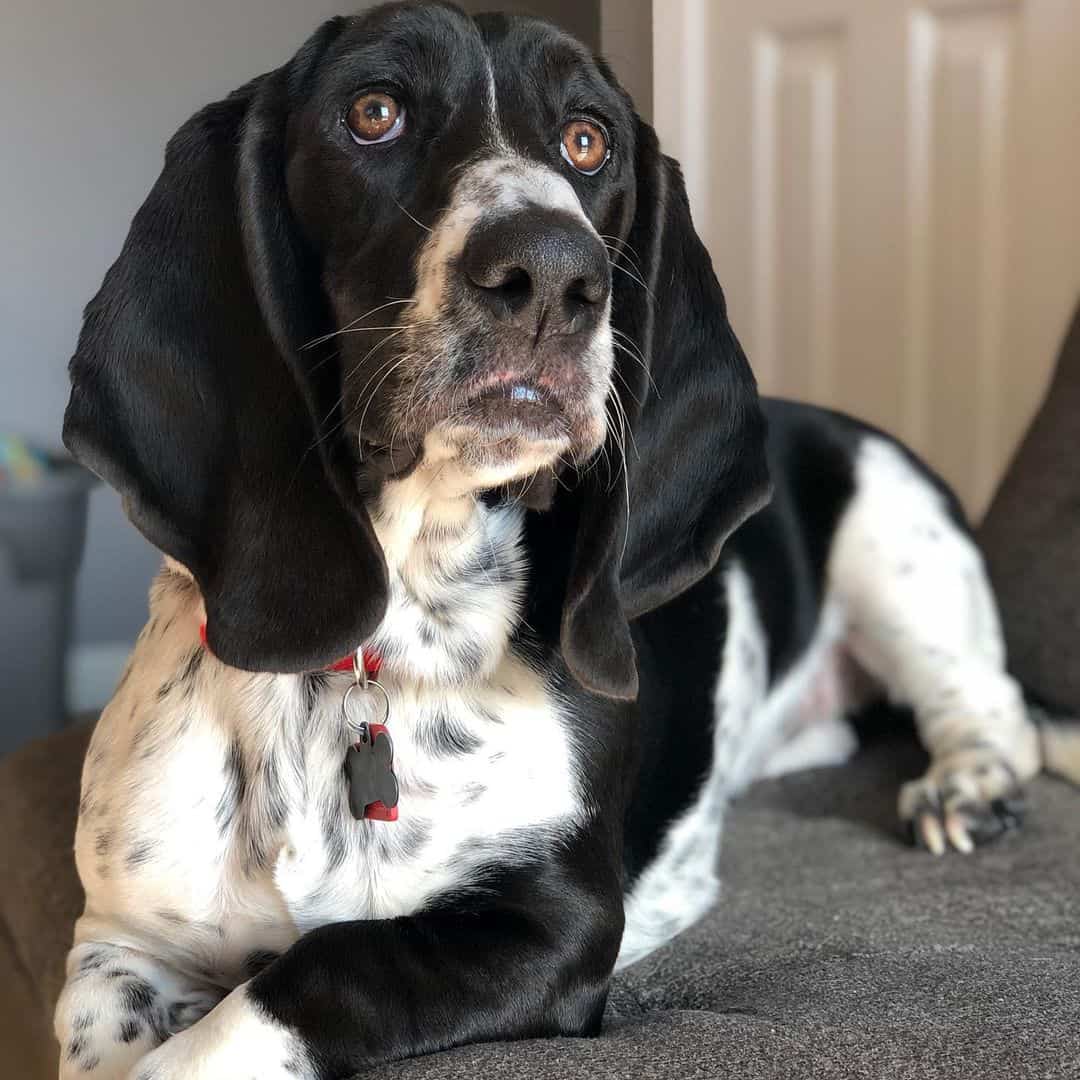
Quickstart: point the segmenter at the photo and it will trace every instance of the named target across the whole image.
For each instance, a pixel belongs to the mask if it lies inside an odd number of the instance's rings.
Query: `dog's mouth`
[[[573,426],[570,416],[557,395],[535,381],[516,377],[488,379],[435,426],[446,444],[456,446],[462,459],[478,466],[508,465],[517,458],[534,469],[539,459],[555,459],[572,441]],[[426,436],[412,439],[402,438],[389,443],[361,441],[361,458],[368,466],[388,477],[401,475],[409,471],[423,452]]]
[[[561,441],[569,437],[569,425],[564,408],[554,395],[534,382],[518,379],[508,379],[483,389],[468,398],[463,408],[454,412],[453,426],[473,428],[478,439],[495,442],[511,437],[530,442]]]

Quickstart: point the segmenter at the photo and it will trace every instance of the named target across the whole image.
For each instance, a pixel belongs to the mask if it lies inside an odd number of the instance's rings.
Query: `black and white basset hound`
[[[542,21],[465,14],[435,3],[391,5],[322,25],[291,61],[196,114],[169,142],[163,171],[84,318],[64,436],[75,455],[119,490],[130,519],[166,556],[132,660],[94,734],[85,765],[75,854],[86,895],[56,1016],[63,1079],[210,1080],[347,1077],[366,1065],[474,1041],[597,1031],[611,975],[690,925],[716,898],[714,866],[725,802],[756,775],[846,757],[853,743],[845,718],[856,699],[878,695],[912,706],[931,767],[900,792],[900,813],[931,852],[966,851],[1012,824],[1016,786],[1040,769],[1039,739],[1004,663],[996,609],[977,553],[951,493],[893,439],[838,414],[758,397],[707,255],[692,226],[682,179],[604,63]]]

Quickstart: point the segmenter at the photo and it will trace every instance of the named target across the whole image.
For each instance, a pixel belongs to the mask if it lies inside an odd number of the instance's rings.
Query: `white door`
[[[684,163],[694,212],[728,296],[734,323],[765,391],[832,405],[871,420],[908,440],[956,486],[972,513],[979,515],[1041,396],[1062,332],[1080,293],[1080,0],[654,0],[654,114],[663,144]]]

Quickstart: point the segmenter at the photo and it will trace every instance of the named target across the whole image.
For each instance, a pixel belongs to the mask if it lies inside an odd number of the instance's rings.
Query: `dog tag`
[[[393,771],[393,744],[385,724],[365,723],[360,724],[357,741],[348,750],[345,765],[348,787],[348,796],[350,811],[355,819],[394,821],[398,818],[397,806],[399,793],[398,781]]]

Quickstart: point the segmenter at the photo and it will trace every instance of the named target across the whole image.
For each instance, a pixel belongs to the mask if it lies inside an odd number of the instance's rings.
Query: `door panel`
[[[904,437],[952,481],[973,513],[981,513],[1045,386],[1056,347],[1080,288],[1080,7],[1074,0],[951,0],[928,4],[897,0],[667,0],[654,4],[654,114],[664,145],[684,162],[694,212],[729,297],[732,315],[764,390],[839,407],[871,420]]]

